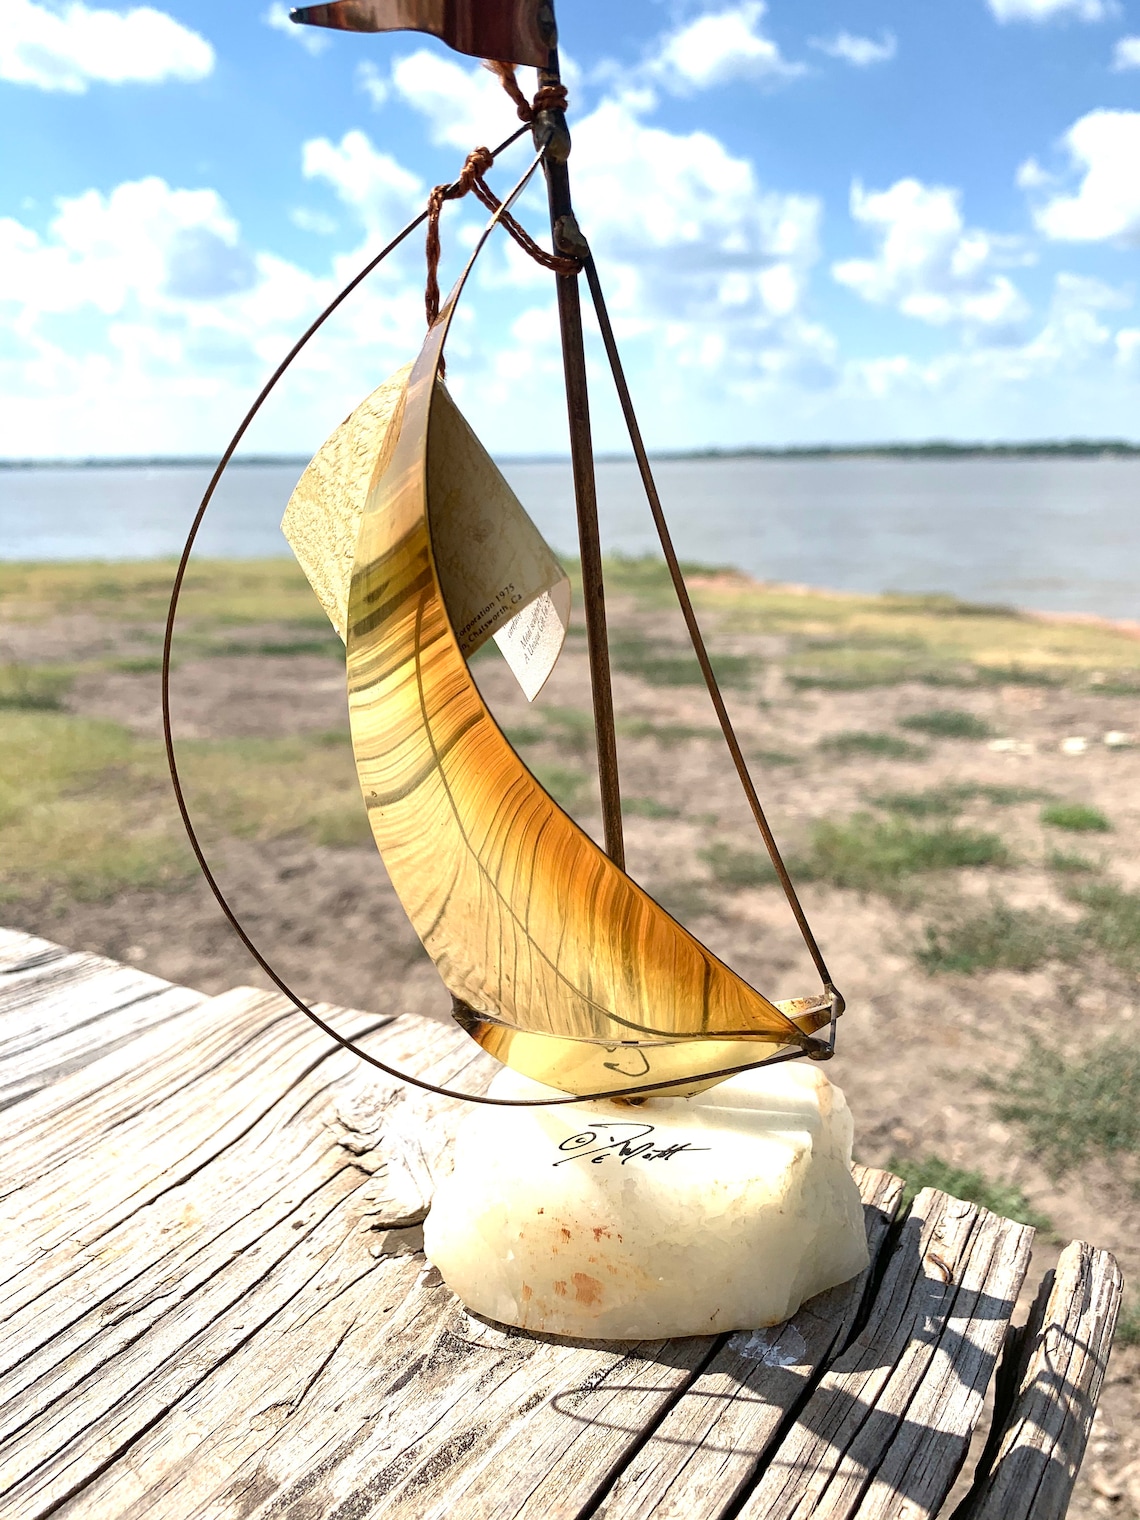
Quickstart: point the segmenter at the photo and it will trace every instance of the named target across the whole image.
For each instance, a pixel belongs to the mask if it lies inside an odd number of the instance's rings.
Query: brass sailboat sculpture
[[[461,421],[437,372],[457,293],[442,311],[415,363],[367,400],[333,435],[299,482],[284,521],[287,532],[315,581],[337,554],[318,547],[321,523],[334,516],[356,540],[349,593],[323,579],[324,597],[334,616],[343,606],[354,755],[372,830],[398,896],[455,1001],[457,1019],[488,1051],[514,1068],[564,1091],[586,1093],[673,1082],[690,1093],[718,1075],[789,1048],[809,1048],[808,1036],[832,1018],[827,996],[780,1007],[747,984],[695,939],[604,853],[539,784],[491,717],[468,667],[449,601],[444,582],[437,516],[443,506],[451,522],[470,518],[456,494],[484,512],[517,505],[497,469]]]
[[[221,472],[266,396],[293,357],[356,284],[416,226],[428,220],[428,332],[419,356],[366,399],[320,448],[291,497],[282,526],[320,601],[346,644],[350,723],[355,761],[372,832],[400,901],[450,993],[459,1025],[500,1061],[564,1094],[694,1093],[749,1067],[803,1055],[828,1057],[842,1005],[775,846],[711,668],[663,518],[589,250],[572,214],[566,168],[569,150],[552,6],[545,0],[331,0],[292,19],[350,30],[426,29],[462,51],[511,60],[492,64],[536,138],[537,157],[503,204],[481,177],[501,150],[476,149],[456,183],[433,190],[428,212],[415,220],[340,294],[291,351],[244,420],[203,498],[176,579],[167,630],[163,686],[167,748],[178,802],[206,878],[248,949],[295,1004],[346,1045],[282,980],[248,937],[214,878],[194,832],[179,782],[169,718],[169,653],[180,586],[194,538]],[[578,284],[585,272],[637,460],[690,635],[750,806],[824,988],[821,995],[777,1003],[756,990],[708,950],[625,873]],[[468,668],[467,658],[492,635],[531,699],[557,660],[569,616],[569,579],[451,400],[442,378],[444,345],[455,308],[476,256],[497,223],[557,275],[606,849],[600,848],[539,784],[493,719]],[[472,189],[494,214],[442,311],[435,282],[440,206]],[[507,210],[541,163],[547,179],[555,254],[545,253]],[[514,62],[539,64],[540,90],[530,106],[514,81]]]

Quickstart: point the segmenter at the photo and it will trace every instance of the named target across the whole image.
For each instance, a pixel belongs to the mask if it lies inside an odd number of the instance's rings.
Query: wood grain
[[[50,942],[5,929],[0,932],[0,1110],[26,1098],[58,1078],[133,1038],[138,1032],[162,1023],[203,1001],[202,995],[98,956],[69,952]]]
[[[1122,1294],[1123,1279],[1117,1263],[1109,1253],[1075,1241],[1063,1250],[1055,1272],[1046,1275],[1025,1327],[1011,1342],[994,1421],[995,1435],[981,1461],[974,1488],[955,1512],[954,1520],[1061,1520],[1065,1513],[1085,1449],[1107,1363]]]
[[[1032,1230],[926,1188],[918,1195],[892,1246],[867,1322],[848,1350],[827,1371],[740,1512],[742,1520],[800,1520],[859,1516],[859,1520],[934,1515],[949,1491],[964,1458],[1028,1263]]]
[[[790,1321],[771,1330],[738,1333],[725,1338],[706,1367],[666,1415],[593,1512],[601,1520],[688,1520],[700,1513],[719,1514],[733,1504],[754,1476],[786,1417],[805,1396],[826,1360],[845,1343],[852,1329],[903,1193],[903,1181],[887,1173],[857,1166],[856,1175],[863,1199],[871,1261],[867,1269],[853,1280],[812,1299]]]
[[[915,1517],[936,1514],[962,1462],[1024,1272],[1031,1231],[928,1190],[891,1232],[900,1183],[882,1172],[858,1171],[875,1264],[861,1279],[817,1298],[782,1328],[715,1338],[610,1345],[536,1337],[479,1320],[459,1305],[424,1258],[420,1222],[448,1159],[459,1105],[392,1086],[328,1043],[277,996],[243,988],[211,1000],[27,936],[0,936],[0,1080],[41,1060],[42,1085],[0,1114],[0,1507],[13,1520],[61,1515],[82,1520],[372,1520],[717,1520],[721,1517]],[[972,1490],[954,1520],[1060,1520],[1085,1446],[1119,1303],[1120,1275],[1111,1257],[1080,1244],[1069,1247],[1003,1362],[994,1432]],[[434,1080],[481,1089],[494,1067],[464,1035],[431,1022],[326,1009],[333,1022],[386,1058]],[[84,1027],[83,1008],[101,1032],[76,1070],[61,1069],[59,1041]],[[138,1006],[166,999],[164,1016],[140,1027]]]

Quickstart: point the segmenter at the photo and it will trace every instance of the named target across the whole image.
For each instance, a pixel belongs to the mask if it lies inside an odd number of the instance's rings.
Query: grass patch
[[[107,668],[113,671],[131,674],[159,674],[162,669],[162,660],[160,656],[139,656],[113,659],[107,662]]]
[[[956,709],[934,709],[929,711],[910,715],[899,720],[900,727],[936,738],[980,739],[992,736],[993,731],[989,724],[968,711]]]
[[[1076,803],[1056,803],[1043,807],[1040,820],[1045,824],[1076,832],[1111,832],[1111,825],[1105,816],[1098,810],[1088,805]]]
[[[593,715],[587,710],[564,707],[548,707],[540,710],[540,714],[547,726],[545,737],[565,751],[579,757],[583,757],[591,753],[595,746]]]
[[[1073,925],[1050,912],[1018,910],[997,901],[985,909],[939,925],[927,925],[924,944],[915,957],[929,974],[953,972],[972,974],[983,970],[1003,969],[1026,973],[1052,960],[1073,961],[1080,955],[1080,939]]]
[[[862,731],[842,731],[825,737],[819,741],[818,748],[822,751],[844,757],[850,756],[867,755],[896,759],[918,759],[926,756],[927,749],[890,733]]]
[[[571,813],[581,799],[589,779],[586,773],[577,769],[556,765],[534,765],[531,770],[539,783],[564,810]]]
[[[611,662],[618,671],[635,676],[653,686],[672,687],[704,684],[704,678],[692,651],[650,640],[639,634],[626,631],[611,638],[610,645]],[[713,654],[710,659],[717,681],[723,687],[740,688],[748,686],[757,665],[752,656]]]
[[[715,905],[708,895],[704,883],[686,878],[657,883],[651,890],[651,895],[669,914],[681,921],[690,921],[712,914],[715,910]]]
[[[1045,860],[1047,868],[1057,873],[1074,875],[1099,873],[1101,866],[1090,858],[1075,852],[1067,852],[1054,849]]]
[[[622,811],[626,816],[647,818],[656,821],[678,818],[682,815],[680,810],[662,803],[653,798],[634,796],[622,798]]]
[[[1088,910],[1081,924],[1081,933],[1119,970],[1130,976],[1140,976],[1140,894],[1129,892],[1108,881],[1072,883],[1066,895]]]
[[[334,636],[327,638],[310,637],[291,639],[242,640],[238,639],[204,640],[198,643],[195,652],[201,656],[214,657],[289,657],[316,655],[344,660],[344,645]]]
[[[977,682],[985,686],[1012,685],[1053,688],[1065,683],[1063,674],[1051,669],[1027,667],[1019,665],[987,665],[977,665],[974,671]]]
[[[994,1183],[977,1171],[957,1168],[937,1157],[932,1156],[922,1159],[902,1159],[892,1156],[886,1168],[902,1178],[906,1184],[901,1207],[907,1209],[919,1191],[926,1187],[937,1189],[961,1200],[975,1204],[1001,1216],[1045,1232],[1052,1232],[1052,1222],[1034,1209],[1021,1189],[1012,1184]]]
[[[1082,1055],[1071,1055],[1036,1041],[1019,1065],[1003,1080],[987,1080],[986,1085],[1001,1091],[993,1104],[999,1119],[1020,1125],[1033,1149],[1057,1177],[1093,1157],[1134,1163],[1140,1148],[1140,1051],[1113,1037]]]
[[[0,710],[31,711],[50,711],[62,709],[63,700],[73,681],[73,672],[62,668],[46,666],[30,666],[20,663],[0,664]]]
[[[0,727],[0,900],[15,900],[59,889],[85,901],[103,900],[131,887],[167,887],[191,878],[195,867],[162,776],[159,746],[136,739],[122,726],[48,711],[13,711]]]
[[[886,810],[914,817],[947,816],[955,814],[970,801],[983,800],[999,806],[1006,806],[1040,800],[1049,794],[1035,788],[994,785],[979,783],[960,783],[931,788],[918,792],[900,792],[881,794],[871,799],[874,804]]]
[[[720,729],[708,725],[702,726],[674,723],[661,724],[645,718],[618,719],[617,731],[621,736],[635,739],[646,738],[653,740],[665,747],[672,747],[691,740],[713,740],[722,738]]]
[[[1114,1344],[1129,1347],[1140,1344],[1140,1298],[1134,1297],[1127,1302],[1121,1304],[1114,1339]]]
[[[533,745],[541,742],[548,737],[545,728],[531,724],[515,726],[511,725],[505,726],[503,731],[512,745],[516,747],[524,747]]]
[[[718,842],[699,852],[699,858],[709,865],[714,880],[719,886],[733,891],[766,885],[776,880],[775,872],[768,856],[756,850],[741,849],[722,842]]]
[[[797,756],[786,754],[787,753],[761,749],[747,751],[746,758],[764,766],[773,767],[792,765],[797,764]]]
[[[793,873],[806,880],[823,880],[840,887],[862,890],[888,890],[902,879],[913,874],[972,866],[1008,864],[1009,852],[1001,839],[993,834],[948,825],[924,830],[903,819],[880,820],[866,814],[857,814],[843,824],[823,820],[815,825],[807,854],[796,861]]]

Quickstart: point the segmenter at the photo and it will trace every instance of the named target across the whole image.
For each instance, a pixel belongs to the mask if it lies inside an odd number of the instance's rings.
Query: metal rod
[[[687,630],[745,795],[805,944],[826,989],[835,990],[823,956],[802,907],[761,804],[712,666],[666,521],[624,373],[593,258],[587,257],[584,269],[598,319],[600,331],[641,478]]]
[[[582,576],[584,609],[594,717],[605,849],[616,864],[624,869],[625,857],[598,514],[579,287],[576,274],[556,278]],[[569,232],[575,229],[566,160],[570,140],[559,120],[544,160],[552,231],[556,252],[574,251],[564,243]],[[551,49],[548,68],[540,73],[540,85],[560,83],[557,48]],[[544,112],[547,118],[561,113]]]

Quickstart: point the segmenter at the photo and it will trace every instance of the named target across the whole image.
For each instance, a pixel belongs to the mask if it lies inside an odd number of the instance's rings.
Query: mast
[[[556,275],[557,295],[582,576],[584,612],[591,682],[605,849],[618,866],[624,869],[625,859],[600,538],[578,275]],[[544,160],[553,244],[557,252],[588,256],[589,250],[573,216],[567,161],[571,144],[562,110],[544,109],[535,120],[535,146],[548,145]],[[539,71],[540,86],[561,84],[556,36],[546,68]]]

